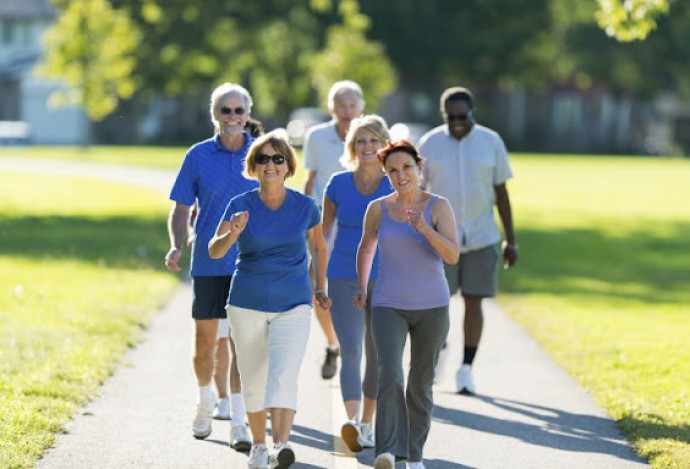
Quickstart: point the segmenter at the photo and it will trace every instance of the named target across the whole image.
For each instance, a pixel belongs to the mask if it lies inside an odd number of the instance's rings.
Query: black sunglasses
[[[245,113],[245,109],[242,107],[231,108],[229,107],[221,107],[220,112],[223,115],[229,115],[233,112],[233,110],[236,115],[242,115]]]
[[[260,165],[268,164],[269,160],[272,160],[275,165],[279,165],[285,163],[285,156],[281,154],[267,155],[268,154],[258,153],[255,158],[255,162]]]
[[[447,113],[446,118],[448,122],[454,121],[458,121],[463,122],[469,120],[473,117],[473,111],[469,110],[467,113],[454,115],[455,114],[448,114]]]

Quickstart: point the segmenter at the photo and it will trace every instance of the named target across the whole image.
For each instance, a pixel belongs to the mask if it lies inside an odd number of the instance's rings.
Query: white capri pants
[[[235,343],[237,355],[237,363],[241,378],[243,394],[247,411],[251,413],[258,412],[271,408],[285,408],[297,410],[298,378],[301,366],[306,350],[310,327],[312,306],[304,304],[284,312],[275,313],[253,310],[227,305],[226,309],[231,327],[231,335]]]

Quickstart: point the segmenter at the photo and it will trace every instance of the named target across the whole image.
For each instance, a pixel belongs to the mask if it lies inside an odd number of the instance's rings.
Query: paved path
[[[473,398],[454,394],[453,373],[459,363],[461,328],[461,304],[453,299],[451,324],[451,353],[444,379],[435,388],[435,407],[431,432],[425,450],[425,465],[429,469],[482,468],[570,468],[607,469],[648,467],[645,462],[636,457],[611,420],[575,382],[556,365],[523,330],[509,319],[494,301],[487,303],[484,342],[474,366],[479,395]],[[119,371],[100,389],[100,396],[82,409],[56,444],[36,466],[40,468],[246,468],[247,455],[230,450],[227,441],[230,423],[215,421],[212,436],[200,442],[191,437],[191,428],[196,393],[190,358],[192,325],[189,313],[191,298],[190,285],[184,284],[153,320],[143,342],[125,356]],[[344,417],[337,380],[323,381],[319,373],[325,342],[314,319],[300,382],[300,406],[296,417],[292,439],[298,459],[295,469],[329,468],[342,469],[372,468],[374,455],[371,449],[353,456],[336,436]],[[172,172],[157,170],[128,170],[110,167],[105,174],[101,165],[42,164],[42,170],[56,174],[80,174],[147,185],[168,192]],[[38,165],[0,158],[0,170],[35,171]]]

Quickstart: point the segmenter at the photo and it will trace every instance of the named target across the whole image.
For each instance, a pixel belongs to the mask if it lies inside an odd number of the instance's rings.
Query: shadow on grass
[[[619,426],[628,436],[633,442],[640,440],[671,440],[687,444],[690,444],[690,424],[674,425],[664,423],[661,417],[654,415],[646,415],[644,420],[634,416],[625,416],[617,422]]]
[[[18,218],[0,218],[0,255],[10,256],[28,259],[72,259],[110,267],[163,269],[163,259],[169,243],[164,219],[155,217],[143,217],[121,216],[99,218],[72,216],[40,217],[31,216]]]
[[[634,298],[651,303],[663,302],[683,303],[687,301],[690,290],[690,250],[687,246],[690,238],[690,222],[665,223],[663,230],[645,231],[629,231],[624,236],[612,235],[593,229],[563,229],[556,231],[545,231],[526,228],[519,231],[521,255],[517,270],[508,275],[502,275],[502,286],[506,292],[527,293],[548,293],[563,296],[596,296]]]

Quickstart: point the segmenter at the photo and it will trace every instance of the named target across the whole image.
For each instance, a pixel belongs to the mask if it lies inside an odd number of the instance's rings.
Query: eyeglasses
[[[220,112],[223,115],[229,115],[233,112],[233,110],[236,115],[242,115],[245,113],[245,109],[242,107],[231,108],[229,107],[221,107]]]
[[[281,154],[268,155],[260,153],[255,156],[255,162],[260,165],[264,165],[268,164],[269,160],[272,160],[275,165],[279,165],[285,163],[285,156]]]
[[[473,116],[473,112],[474,111],[470,110],[467,113],[463,114],[447,114],[445,119],[449,122],[456,121],[464,122],[470,120]]]

